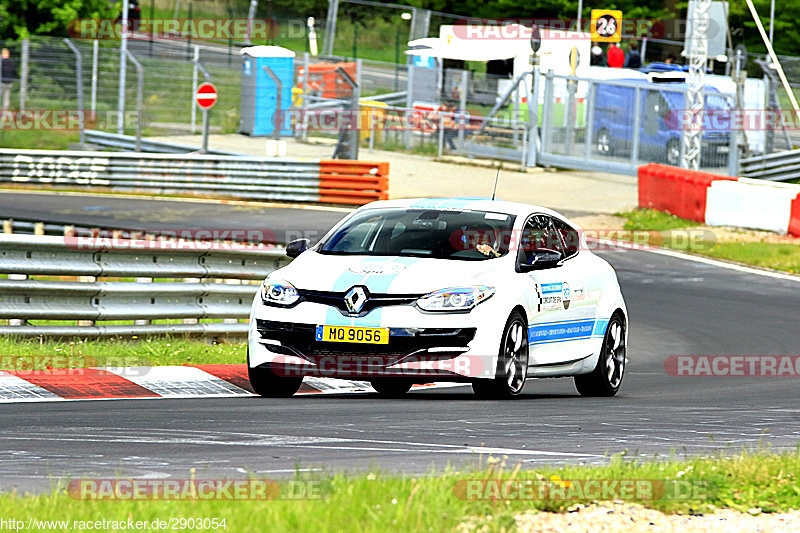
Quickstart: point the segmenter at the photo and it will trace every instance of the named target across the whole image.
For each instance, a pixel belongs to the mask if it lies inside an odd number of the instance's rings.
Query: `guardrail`
[[[308,160],[238,156],[189,154],[115,153],[79,151],[0,150],[0,182],[74,188],[128,192],[134,191],[178,194],[207,195],[260,200],[279,200],[359,205],[388,197],[388,163],[341,160]]]
[[[742,177],[762,179],[772,181],[785,181],[800,178],[800,149],[780,152],[743,159],[739,161],[740,169]]]
[[[0,274],[7,274],[9,279],[0,279],[0,319],[9,320],[10,326],[0,326],[0,335],[37,336],[87,336],[140,335],[171,333],[207,335],[247,333],[247,324],[238,321],[247,318],[259,281],[290,261],[281,248],[236,249],[236,243],[183,242],[172,239],[96,239],[85,237],[59,237],[0,234]],[[29,325],[31,320],[61,321],[76,320],[89,322],[81,325]],[[130,325],[96,325],[94,321],[137,321]],[[151,324],[151,320],[184,319],[182,324]],[[97,278],[132,278],[138,281],[97,281]],[[191,323],[203,319],[225,319],[225,322]],[[188,278],[192,281],[152,281],[153,279]],[[30,279],[30,276],[56,277],[57,279]],[[76,276],[80,281],[58,279]]]
[[[135,151],[137,140],[135,136],[119,134],[90,130],[85,130],[85,137],[87,142],[97,145],[127,151]],[[198,153],[198,148],[194,146],[144,139],[140,139],[140,147],[142,152],[167,153],[179,154]],[[209,155],[238,155],[236,153],[217,150],[209,150],[205,153]]]

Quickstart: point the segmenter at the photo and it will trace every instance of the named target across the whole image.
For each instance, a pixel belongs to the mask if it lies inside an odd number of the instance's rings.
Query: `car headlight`
[[[262,283],[261,290],[261,298],[264,304],[271,305],[290,306],[298,301],[300,297],[295,287],[285,280],[273,280],[267,279]]]
[[[478,286],[474,287],[460,287],[444,289],[432,292],[420,298],[416,301],[416,305],[421,309],[425,311],[436,311],[447,312],[468,311],[489,298],[495,293],[495,288],[486,286]]]

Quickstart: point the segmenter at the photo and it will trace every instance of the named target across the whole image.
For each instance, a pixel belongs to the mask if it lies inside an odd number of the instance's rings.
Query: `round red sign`
[[[215,105],[218,97],[217,91],[214,85],[208,82],[205,82],[198,87],[195,94],[195,101],[200,109],[207,110]]]

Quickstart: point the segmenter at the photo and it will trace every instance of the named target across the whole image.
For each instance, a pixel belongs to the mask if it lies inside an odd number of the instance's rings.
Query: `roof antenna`
[[[494,188],[491,200],[494,201],[495,199],[497,186],[499,178],[500,166],[498,166],[497,171],[494,187]]]

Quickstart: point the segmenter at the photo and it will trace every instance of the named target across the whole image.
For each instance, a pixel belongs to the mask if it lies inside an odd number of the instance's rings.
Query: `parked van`
[[[636,90],[640,87],[639,126],[639,160],[679,165],[680,161],[682,131],[688,118],[686,99],[687,84],[681,82],[667,83],[655,83],[639,79],[625,79],[617,81],[626,85],[617,85],[612,82],[595,84],[594,109],[592,128],[595,149],[600,155],[630,157],[634,136]],[[706,93],[701,142],[701,161],[704,166],[724,166],[727,162],[730,134],[731,107],[726,97],[713,87],[706,87]]]

